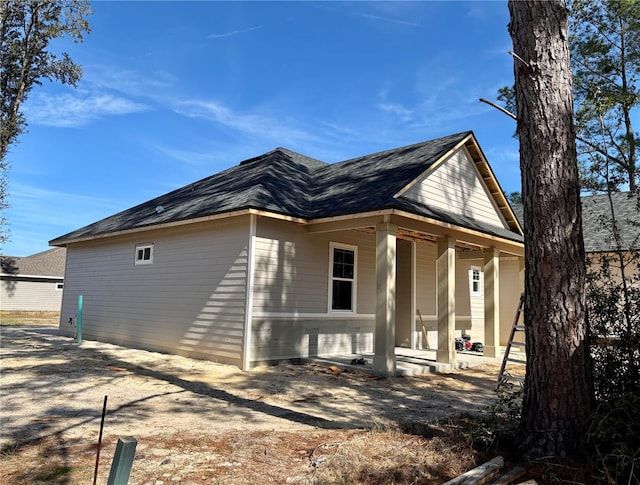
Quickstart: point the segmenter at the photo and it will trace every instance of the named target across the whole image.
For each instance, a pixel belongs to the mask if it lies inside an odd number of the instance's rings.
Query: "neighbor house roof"
[[[581,196],[583,225],[583,236],[586,252],[606,252],[615,250],[616,245],[612,235],[611,216],[611,208],[607,194],[601,195]],[[628,192],[611,193],[611,201],[614,207],[614,211],[620,236],[621,248],[626,249],[638,249],[640,245],[640,199]],[[524,227],[523,210],[522,204],[513,204],[513,210],[519,220],[522,227]]]
[[[586,252],[602,252],[614,250],[617,245],[612,235],[611,216],[611,207],[607,195],[582,196],[583,222],[583,234]],[[640,199],[629,192],[611,193],[611,199],[613,203],[615,216],[620,237],[620,244],[623,249],[640,249]]]
[[[494,193],[505,199],[471,132],[469,131],[434,140],[372,154],[337,163],[330,164],[281,148],[242,162],[238,165],[55,239],[49,243],[55,245],[122,232],[252,209],[284,215],[303,220],[319,219],[386,209],[396,209],[517,241],[522,241],[519,227],[506,201],[500,207],[510,225],[509,229],[479,223],[468,218],[441,210],[437,210],[398,195],[411,182],[421,175],[432,165],[465,143],[472,143],[476,156],[486,172],[484,180],[492,180]]]
[[[66,248],[56,248],[25,257],[0,256],[0,265],[2,275],[21,276],[34,276],[63,277],[65,272],[66,252]]]

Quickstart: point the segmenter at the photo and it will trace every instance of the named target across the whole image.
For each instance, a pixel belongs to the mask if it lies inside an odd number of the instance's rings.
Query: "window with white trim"
[[[135,253],[135,264],[138,265],[153,264],[153,254],[154,244],[141,244],[136,246]]]
[[[481,267],[471,266],[469,271],[470,285],[470,296],[482,296],[482,286],[483,282]]]
[[[61,291],[63,290],[64,284],[62,283],[56,283],[55,288],[56,290]]]
[[[333,312],[355,312],[356,306],[356,286],[357,264],[357,247],[332,243],[330,244],[330,263],[329,272],[330,276],[329,297],[329,310]]]

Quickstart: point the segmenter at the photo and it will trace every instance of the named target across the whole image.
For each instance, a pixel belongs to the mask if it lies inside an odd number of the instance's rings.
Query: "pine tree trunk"
[[[523,412],[519,440],[522,450],[538,456],[567,456],[579,451],[586,423],[590,415],[592,398],[592,384],[586,322],[584,249],[573,113],[572,74],[570,67],[567,27],[567,10],[563,0],[508,0],[511,19],[509,26],[515,52],[522,60],[514,58],[517,128],[520,145],[520,157],[524,214],[526,275],[525,286],[525,311],[527,366]]]

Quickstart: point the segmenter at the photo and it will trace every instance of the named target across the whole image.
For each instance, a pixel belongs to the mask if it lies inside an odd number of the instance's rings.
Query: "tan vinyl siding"
[[[428,332],[429,343],[433,349],[437,344],[437,288],[436,261],[437,251],[436,247],[423,244],[417,244],[416,249],[416,307],[420,312]],[[422,339],[422,348],[426,348],[426,343],[422,334],[421,324],[419,318],[416,319],[416,331],[421,334],[420,339]]]
[[[259,219],[258,224],[255,251],[255,273],[253,309],[254,313],[321,313],[326,314],[328,310],[329,244],[333,242],[357,246],[358,262],[356,309],[356,314],[367,314],[375,312],[375,237],[371,234],[352,231],[310,235],[304,227],[281,221],[266,219]]]
[[[397,261],[396,284],[396,315],[395,342],[396,346],[411,348],[412,343],[411,332],[411,319],[416,317],[412,313],[412,268],[412,263],[413,243],[406,241],[397,241]]]
[[[482,259],[474,260],[461,259],[457,258],[456,263],[456,330],[464,332],[472,337],[472,341],[482,341],[484,334],[484,291],[483,261]],[[480,291],[478,295],[473,295],[471,289],[471,272],[474,267],[480,269]]]
[[[501,258],[500,265],[500,288],[499,292],[500,298],[500,345],[505,345],[507,344],[513,321],[522,291],[519,273],[519,261],[515,258],[513,259]],[[524,334],[520,333],[517,340],[522,341]],[[520,324],[525,323],[521,315]]]
[[[507,224],[501,216],[466,149],[461,149],[427,175],[425,179],[411,187],[403,196],[434,208],[441,209],[499,227],[507,228]]]
[[[327,282],[328,261],[325,257],[328,253],[327,241],[320,237],[310,237],[302,227],[284,222],[259,219],[255,241],[254,292],[253,309],[254,313],[272,312],[281,313],[325,313],[327,308]]]
[[[356,231],[345,231],[310,235],[304,226],[259,217],[256,231],[254,261],[255,265],[251,357],[252,363],[334,353],[355,353],[357,348],[372,352],[375,303],[375,235]],[[357,247],[356,312],[345,314],[328,311],[330,246],[331,242]]]
[[[374,321],[373,317],[357,319],[283,318],[269,318],[264,317],[253,319],[252,358],[254,363],[327,355],[354,354],[373,351],[373,337]]]
[[[46,278],[10,276],[5,277],[3,276],[0,282],[0,309],[6,311],[60,311],[63,291],[56,287],[64,282],[62,278]]]
[[[428,332],[429,342],[432,348],[435,348],[437,341],[437,288],[436,259],[437,251],[436,247],[422,244],[418,244],[416,248],[416,307],[421,313]],[[482,260],[468,260],[456,258],[456,329],[459,334],[463,331],[471,334],[473,341],[482,341],[484,334],[484,297],[471,297],[469,285],[469,273],[471,266],[482,266]],[[416,321],[416,333],[422,334],[419,317]],[[422,340],[423,349],[426,344],[422,335],[417,338]]]
[[[168,230],[155,230],[110,240],[73,245],[68,248],[66,277],[60,329],[70,335],[74,329],[65,323],[71,317],[76,318],[78,294],[82,294],[84,302],[83,323],[83,337],[135,347],[164,351],[239,365],[241,361],[246,305],[247,249],[249,238],[249,218],[245,217],[227,221],[197,224]],[[136,244],[154,244],[153,264],[134,265],[134,255]]]

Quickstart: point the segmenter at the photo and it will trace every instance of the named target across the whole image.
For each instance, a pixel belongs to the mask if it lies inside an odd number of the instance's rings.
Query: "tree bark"
[[[584,249],[575,135],[573,119],[572,73],[570,68],[567,26],[568,12],[563,0],[508,0],[511,17],[509,28],[516,56],[514,60],[517,125],[520,148],[525,239],[525,312],[527,367],[519,442],[521,449],[535,456],[566,456],[578,453],[592,405],[592,384],[584,292],[585,276]]]

